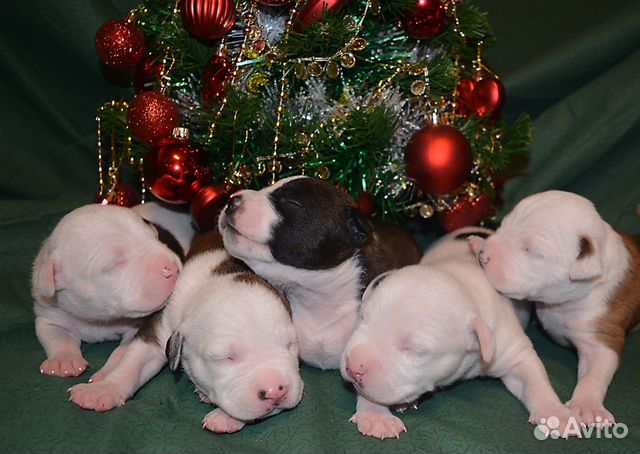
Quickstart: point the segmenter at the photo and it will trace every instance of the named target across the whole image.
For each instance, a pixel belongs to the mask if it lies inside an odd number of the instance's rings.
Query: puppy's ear
[[[389,270],[381,274],[376,277],[369,283],[364,292],[361,299],[364,300],[367,298],[393,270]]]
[[[359,247],[366,243],[370,237],[373,227],[371,223],[357,207],[347,207],[347,217],[346,222],[347,232],[349,236],[349,242],[354,246]]]
[[[469,243],[470,248],[475,255],[478,255],[479,251],[481,250],[485,240],[478,236],[472,235],[467,238]]]
[[[184,338],[180,332],[176,329],[169,338],[166,344],[165,350],[165,354],[168,360],[168,364],[171,371],[175,371],[179,368],[181,360],[182,348],[183,348]]]
[[[55,294],[56,290],[60,290],[62,287],[60,283],[61,277],[60,272],[61,270],[59,265],[52,254],[48,254],[46,245],[38,255],[34,263],[33,270],[33,285],[35,291],[47,298],[52,298]]]
[[[474,342],[474,346],[480,350],[482,360],[486,363],[490,363],[494,356],[496,348],[494,336],[491,330],[481,318],[475,315],[472,325],[473,333],[475,337]]]
[[[589,280],[601,276],[603,272],[603,268],[599,252],[596,248],[591,238],[584,236],[579,238],[579,252],[576,259],[570,268],[569,273],[570,280],[573,281]]]

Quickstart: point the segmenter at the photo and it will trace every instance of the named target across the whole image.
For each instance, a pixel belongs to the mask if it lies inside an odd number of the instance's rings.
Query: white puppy
[[[630,237],[617,233],[600,217],[592,203],[579,195],[560,191],[548,191],[525,198],[506,216],[496,234],[485,240],[471,237],[470,240],[488,279],[499,292],[514,299],[527,299],[535,301],[538,318],[549,334],[560,344],[576,346],[579,358],[578,383],[567,406],[579,416],[581,423],[588,425],[614,423],[613,415],[604,408],[603,402],[608,387],[618,366],[627,332],[637,326],[640,321],[640,252],[637,245]]]
[[[559,417],[563,431],[571,413],[560,401],[551,386],[544,367],[523,330],[509,301],[494,290],[475,261],[467,243],[466,235],[458,236],[460,232],[452,232],[426,254],[422,264],[407,267],[381,275],[370,284],[365,292],[358,325],[346,346],[341,363],[341,376],[354,384],[358,394],[357,411],[352,418],[361,433],[380,438],[397,437],[405,428],[401,420],[389,412],[388,406],[409,406],[423,394],[458,380],[482,376],[498,377],[516,397],[522,401],[530,412],[530,422],[534,423],[551,416]]]
[[[122,339],[124,343],[131,339],[140,326],[141,318],[162,308],[174,287],[181,266],[179,246],[167,231],[146,221],[131,209],[117,206],[87,205],[74,210],[62,218],[51,234],[45,241],[34,262],[32,280],[36,333],[48,356],[40,367],[41,373],[60,376],[78,376],[88,367],[80,351],[80,341],[93,342]],[[159,233],[172,246],[173,250],[159,239]],[[118,353],[111,360],[117,361]]]
[[[153,316],[132,341],[117,366],[101,381],[76,385],[70,389],[71,401],[84,408],[105,411],[121,405],[168,362],[172,370],[182,366],[196,386],[197,391],[203,401],[215,404],[219,407],[206,415],[202,426],[218,433],[237,432],[248,422],[273,415],[297,405],[301,399],[303,386],[298,369],[298,345],[287,302],[281,294],[264,280],[251,273],[222,249],[222,241],[217,231],[196,238],[182,273],[168,304],[163,311]]]

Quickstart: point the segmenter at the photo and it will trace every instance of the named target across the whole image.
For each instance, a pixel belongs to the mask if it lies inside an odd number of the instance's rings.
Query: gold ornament
[[[320,64],[316,62],[311,62],[307,67],[306,69],[308,73],[312,76],[316,77],[320,76],[323,72],[323,70]]]
[[[245,53],[246,56],[249,60],[253,60],[258,58],[260,54],[260,52],[256,49],[250,48],[252,49],[248,49]]]
[[[346,68],[352,68],[356,65],[356,60],[355,56],[351,53],[346,53],[341,55],[340,60],[342,66]]]
[[[365,49],[368,44],[366,40],[363,38],[357,38],[352,41],[352,42],[350,47],[354,50],[356,51],[360,51]]]
[[[412,83],[411,87],[411,91],[414,96],[419,96],[423,95],[426,89],[426,84],[424,80],[416,80]]]
[[[296,63],[295,68],[295,74],[297,79],[302,80],[306,79],[308,74],[307,73],[307,69],[304,63],[298,62],[300,63]]]
[[[319,179],[323,180],[327,180],[330,176],[331,172],[330,171],[326,166],[321,166],[323,167],[319,167],[316,171],[316,175]]]
[[[250,76],[246,83],[246,86],[249,91],[253,93],[257,93],[263,86],[267,84],[268,80],[268,76],[265,74],[260,72],[256,72]]]
[[[420,207],[419,212],[420,216],[425,219],[429,218],[434,215],[434,210],[432,206],[428,204],[425,204]]]
[[[352,16],[345,16],[343,23],[345,27],[346,28],[351,31],[355,30],[357,26],[357,22],[355,18]]]
[[[332,60],[327,64],[326,73],[329,78],[334,79],[338,77],[339,75],[339,68],[338,64],[334,61]]]

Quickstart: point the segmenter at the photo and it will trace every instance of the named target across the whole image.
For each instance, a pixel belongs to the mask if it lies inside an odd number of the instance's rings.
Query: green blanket
[[[68,402],[67,388],[88,378],[66,379],[41,376],[37,368],[45,355],[35,336],[30,291],[30,266],[42,241],[65,212],[91,201],[97,185],[94,109],[104,101],[124,96],[125,90],[109,85],[101,75],[93,45],[94,32],[106,19],[121,17],[137,3],[133,0],[95,0],[79,2],[49,2],[28,0],[4,2],[0,39],[2,108],[0,112],[0,364],[0,452],[557,452],[637,452],[640,448],[640,334],[630,335],[619,370],[609,390],[605,404],[629,430],[625,439],[536,440],[525,409],[496,379],[480,379],[457,384],[426,397],[417,410],[406,411],[402,417],[409,431],[398,440],[378,440],[362,437],[348,420],[355,408],[355,395],[335,372],[302,367],[306,395],[296,409],[247,427],[237,434],[218,436],[201,429],[201,419],[212,407],[199,402],[187,377],[178,378],[165,369],[146,385],[123,407],[104,414],[85,411]],[[640,200],[640,77],[640,5],[637,0],[606,2],[570,0],[511,1],[485,0],[476,2],[487,11],[500,41],[486,56],[493,70],[502,76],[508,92],[507,114],[513,116],[528,110],[535,120],[535,139],[527,170],[507,185],[505,195],[507,210],[525,195],[552,187],[578,192],[593,200],[604,217],[614,226],[636,234],[640,232],[635,206]],[[561,399],[568,399],[576,382],[577,355],[552,343],[535,325],[528,330]],[[103,364],[116,343],[83,345],[83,352],[94,372]],[[433,235],[427,222],[418,234],[425,245]]]

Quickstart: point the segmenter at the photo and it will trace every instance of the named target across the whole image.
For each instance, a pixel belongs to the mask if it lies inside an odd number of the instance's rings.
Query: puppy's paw
[[[565,404],[575,414],[580,424],[584,426],[598,427],[611,426],[615,424],[615,418],[599,401],[570,401]]]
[[[74,386],[69,389],[70,396],[69,400],[83,408],[93,410],[100,412],[107,411],[113,408],[124,405],[126,398],[120,391],[116,385],[107,379],[95,383],[79,384]]]
[[[548,436],[567,438],[571,436],[580,436],[577,425],[572,423],[571,417],[575,423],[578,420],[569,408],[559,402],[551,402],[541,405],[532,412],[529,418],[529,423],[536,425],[543,435]]]
[[[361,435],[376,437],[382,440],[386,438],[399,438],[400,433],[408,431],[401,419],[389,413],[383,413],[364,411],[354,413],[349,421],[356,424]]]
[[[88,364],[84,358],[80,355],[68,355],[64,356],[60,355],[61,356],[54,356],[43,361],[40,366],[40,372],[44,375],[50,375],[62,377],[75,377],[81,375],[87,369]]]
[[[203,428],[216,433],[232,433],[237,432],[244,427],[245,423],[232,417],[219,408],[217,408],[206,415],[203,420]]]

